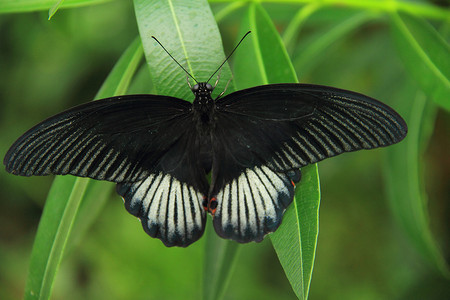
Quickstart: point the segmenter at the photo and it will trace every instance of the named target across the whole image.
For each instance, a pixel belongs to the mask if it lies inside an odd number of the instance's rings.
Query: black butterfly
[[[78,106],[56,115],[40,123],[21,136],[11,147],[3,160],[8,172],[23,176],[56,174],[61,175],[69,174],[117,183],[117,192],[124,198],[126,209],[141,220],[144,229],[150,236],[158,238],[167,246],[187,246],[199,239],[204,231],[207,211],[211,214],[216,232],[222,237],[240,242],[261,241],[267,233],[274,232],[280,225],[284,211],[293,200],[295,183],[301,179],[299,168],[345,152],[386,146],[399,142],[407,135],[407,124],[394,110],[378,101],[358,93],[325,86],[302,84],[271,84],[241,90],[213,100],[211,96],[214,87],[206,82],[201,82],[190,88],[196,97],[192,103],[174,97],[155,95],[126,95],[99,100]],[[206,179],[210,172],[211,180]]]

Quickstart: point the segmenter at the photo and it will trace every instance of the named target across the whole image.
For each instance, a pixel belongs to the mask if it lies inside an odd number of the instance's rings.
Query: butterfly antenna
[[[207,81],[208,83],[214,75],[218,72],[231,56],[235,51],[247,35],[251,33],[251,31],[248,31],[241,39],[237,45],[234,48],[231,52],[226,58],[223,62],[218,68],[210,77]]]
[[[155,36],[152,36],[152,37],[172,59],[174,61],[178,64],[185,73],[189,76],[198,84],[198,81],[182,66],[166,49],[159,41]]]

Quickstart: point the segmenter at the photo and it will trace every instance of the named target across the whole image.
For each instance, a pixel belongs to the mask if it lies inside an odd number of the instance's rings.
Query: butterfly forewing
[[[281,171],[302,167],[342,153],[363,149],[369,149],[387,146],[400,141],[406,136],[407,128],[405,122],[395,111],[378,101],[357,93],[324,86],[296,84],[275,84],[242,90],[231,94],[217,101],[217,118],[228,124],[239,124],[239,126],[230,126],[231,132],[227,129],[218,129],[218,138],[228,139],[221,131],[228,131],[228,136],[240,136],[234,144],[232,155],[236,157],[239,163],[244,163],[245,159],[241,158],[243,153],[248,153],[249,160],[253,163],[267,164],[275,170]]]
[[[28,131],[13,144],[4,158],[4,162],[7,171],[19,175],[29,176],[34,175],[67,174],[117,182],[130,181],[141,179],[149,175],[151,170],[172,145],[182,136],[190,121],[189,115],[190,103],[178,99],[164,96],[144,95],[132,95],[111,98],[95,101],[76,107],[45,120]]]

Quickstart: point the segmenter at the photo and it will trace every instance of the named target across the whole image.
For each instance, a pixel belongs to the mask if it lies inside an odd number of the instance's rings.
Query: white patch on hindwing
[[[200,232],[203,232],[204,220],[205,213],[202,205],[203,195],[192,187],[180,181],[168,174],[159,173],[157,174],[152,174],[143,180],[125,185],[129,188],[123,195],[124,199],[129,205],[131,211],[140,218],[143,225],[148,233],[152,236],[160,238],[166,245],[179,244],[184,245]]]
[[[289,188],[290,180],[286,174],[274,172],[265,166],[246,169],[241,173],[239,177],[226,184],[223,188],[217,195],[218,206],[214,217],[216,229],[222,236],[240,241],[261,240],[265,234],[272,231],[278,226],[281,221],[281,217],[286,207],[284,207],[287,198],[293,198],[293,187]]]

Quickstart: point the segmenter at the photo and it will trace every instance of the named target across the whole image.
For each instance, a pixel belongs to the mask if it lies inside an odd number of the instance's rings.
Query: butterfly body
[[[207,125],[207,124],[211,123],[211,115],[213,112],[215,105],[214,101],[211,96],[213,88],[210,84],[205,82],[200,82],[202,83],[197,84],[192,87],[192,91],[195,97],[192,107],[194,111],[199,118],[203,125]]]
[[[29,130],[12,145],[3,160],[8,172],[23,176],[56,174],[61,175],[69,174],[117,183],[117,191],[124,199],[126,209],[141,220],[143,228],[150,236],[158,238],[167,246],[187,246],[199,239],[204,231],[207,213],[212,214],[215,231],[222,237],[240,242],[261,241],[265,235],[276,230],[281,223],[284,211],[293,200],[295,184],[300,180],[302,167],[345,152],[382,147],[398,142],[406,136],[407,125],[395,111],[378,101],[357,93],[324,86],[301,84],[277,84],[260,86],[234,92],[214,100],[211,95],[214,88],[209,83],[199,83],[191,89],[195,97],[193,103],[169,96],[151,95],[127,95],[98,100],[78,106],[49,118]]]

